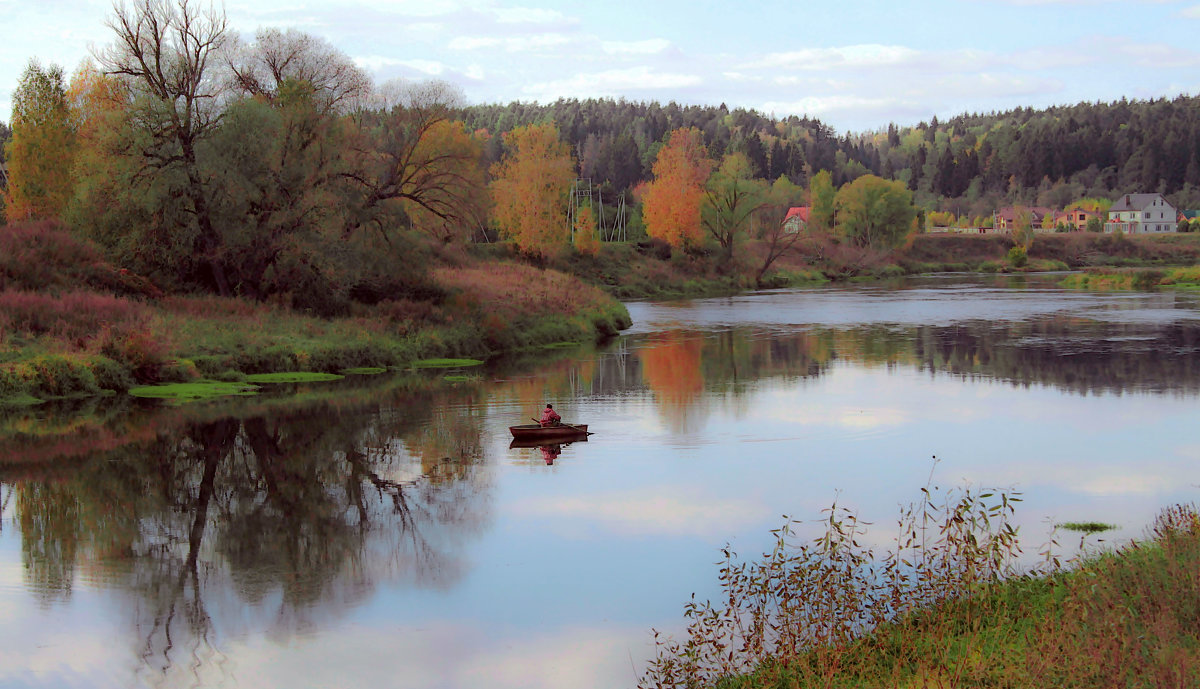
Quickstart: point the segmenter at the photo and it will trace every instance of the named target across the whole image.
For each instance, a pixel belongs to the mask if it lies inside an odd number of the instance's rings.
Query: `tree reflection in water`
[[[1198,391],[1200,383],[1200,323],[1191,320],[1167,323],[1109,322],[1066,316],[1050,316],[1018,321],[969,321],[949,326],[876,324],[855,327],[797,326],[791,333],[750,328],[730,328],[718,331],[673,331],[648,335],[635,350],[645,386],[654,394],[660,416],[677,433],[702,427],[713,403],[739,405],[762,379],[797,380],[822,376],[839,360],[869,366],[905,366],[935,374],[1003,380],[1014,385],[1043,385],[1078,394],[1144,392]]]
[[[27,476],[5,487],[5,500],[14,495],[28,582],[46,604],[69,597],[76,574],[128,592],[147,682],[158,683],[184,670],[199,678],[223,671],[218,639],[243,636],[252,628],[283,638],[318,625],[317,616],[340,616],[371,595],[380,582],[403,580],[418,587],[450,587],[464,572],[456,547],[463,536],[478,532],[489,517],[489,476],[482,462],[481,419],[473,403],[448,408],[435,398],[418,404],[336,416],[324,407],[293,415],[207,421],[74,468],[63,476]]]

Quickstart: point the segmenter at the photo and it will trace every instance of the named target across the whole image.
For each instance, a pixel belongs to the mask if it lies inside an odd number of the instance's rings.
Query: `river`
[[[613,342],[450,373],[455,383],[434,385],[429,372],[330,386],[297,386],[259,399],[181,408],[156,408],[100,401],[82,409],[45,408],[0,419],[0,687],[478,687],[633,687],[654,651],[651,630],[679,631],[685,602],[717,594],[716,563],[725,544],[750,557],[767,547],[784,517],[813,522],[835,501],[875,524],[867,539],[886,549],[901,507],[918,499],[922,486],[1000,488],[1022,498],[1015,517],[1031,563],[1059,522],[1095,520],[1119,526],[1084,543],[1089,549],[1139,537],[1163,506],[1195,500],[1200,487],[1200,298],[1191,293],[1082,293],[1056,288],[1056,276],[989,277],[949,275],[878,284],[771,291],[729,298],[628,305],[635,325]],[[594,436],[554,448],[510,448],[507,426],[524,422],[549,401],[569,420],[589,423]],[[1069,558],[1080,536],[1058,532],[1059,550]]]

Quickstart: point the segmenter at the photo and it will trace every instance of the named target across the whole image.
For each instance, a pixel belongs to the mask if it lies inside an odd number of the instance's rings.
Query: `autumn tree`
[[[481,140],[465,130],[462,122],[443,120],[433,124],[417,144],[414,154],[415,160],[438,161],[443,183],[430,183],[414,198],[404,198],[401,205],[413,228],[444,243],[469,241],[473,234],[485,225],[487,212],[486,171],[483,165],[483,145]]]
[[[77,131],[77,150],[72,171],[74,191],[63,216],[68,225],[108,246],[113,245],[112,236],[129,233],[130,222],[141,222],[120,210],[131,201],[130,178],[136,164],[133,156],[121,154],[127,142],[120,141],[131,105],[129,88],[119,79],[101,72],[91,59],[84,61],[72,75],[67,93],[73,121]]]
[[[573,229],[573,242],[577,250],[581,253],[592,255],[597,254],[600,248],[600,239],[596,216],[590,204],[581,207],[578,212]]]
[[[705,185],[701,217],[702,223],[721,248],[726,263],[732,262],[735,244],[746,231],[752,214],[762,204],[763,184],[753,178],[752,164],[744,153],[736,152],[727,155]]]
[[[456,228],[480,227],[487,212],[480,143],[468,136],[463,126],[450,120],[451,111],[461,104],[461,93],[445,82],[432,81],[419,83],[391,83],[382,88],[374,108],[356,112],[352,117],[356,134],[347,154],[348,170],[343,178],[351,191],[343,232],[347,236],[361,228],[371,227],[386,238],[394,228],[417,223]]]
[[[253,42],[245,42],[235,36],[231,40],[231,46],[224,56],[233,90],[274,103],[279,97],[286,84],[308,84],[312,106],[320,113],[345,112],[366,106],[373,90],[370,77],[346,55],[321,38],[292,29],[263,28],[258,30]]]
[[[226,257],[219,228],[214,221],[209,199],[218,180],[204,172],[201,148],[219,127],[224,84],[214,68],[228,42],[226,18],[222,12],[201,10],[193,0],[178,0],[178,5],[164,0],[139,0],[131,6],[119,5],[106,23],[116,35],[115,42],[97,56],[105,71],[127,79],[136,97],[131,122],[137,133],[134,139],[141,168],[136,178],[146,185],[174,185],[166,193],[176,207],[174,216],[179,225],[170,240],[194,257],[207,282],[222,296],[234,293],[224,263]]]
[[[76,149],[76,134],[69,107],[62,68],[55,65],[44,68],[34,60],[26,68],[13,94],[12,136],[5,149],[8,182],[5,197],[6,214],[9,220],[60,217],[73,191],[71,172]]]
[[[842,187],[837,193],[835,200],[837,230],[840,235],[860,246],[873,249],[894,247],[909,230],[916,212],[912,202],[912,194],[902,182],[885,180],[873,175],[864,175]]]
[[[698,245],[701,235],[701,205],[705,195],[705,185],[713,166],[703,142],[702,134],[699,129],[689,128],[672,131],[666,144],[659,151],[652,166],[653,178],[646,186],[643,198],[643,213],[647,234],[667,242],[674,247],[688,247]]]
[[[503,136],[508,155],[492,167],[491,195],[494,205],[493,218],[503,235],[512,239],[521,251],[542,257],[566,246],[568,240],[567,199],[575,173],[575,165],[567,146],[559,137],[559,131],[553,123],[517,127]]]

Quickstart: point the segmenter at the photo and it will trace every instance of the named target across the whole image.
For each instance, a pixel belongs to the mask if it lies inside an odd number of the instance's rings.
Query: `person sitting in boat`
[[[560,424],[561,418],[559,414],[555,412],[551,404],[548,403],[543,411],[540,421],[540,425],[544,427],[551,426],[556,426]]]

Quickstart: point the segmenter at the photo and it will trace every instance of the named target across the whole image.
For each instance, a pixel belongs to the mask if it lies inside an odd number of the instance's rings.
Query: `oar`
[[[562,426],[576,430],[587,435],[593,435],[595,432],[586,431],[576,426],[561,421],[558,423]],[[532,417],[529,418],[534,421],[540,425],[540,420]]]

